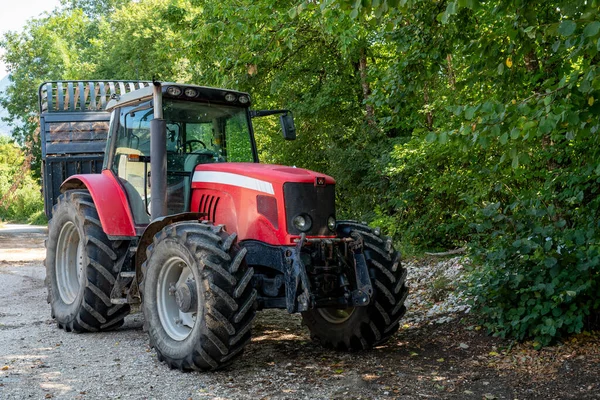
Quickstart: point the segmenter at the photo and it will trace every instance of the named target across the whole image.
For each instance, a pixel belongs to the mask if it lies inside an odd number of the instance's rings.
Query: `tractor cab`
[[[150,221],[152,196],[151,183],[152,170],[151,155],[151,122],[162,113],[165,131],[157,132],[156,136],[164,137],[165,148],[157,150],[156,155],[162,160],[166,155],[166,203],[165,216],[190,211],[191,180],[195,167],[200,164],[227,162],[258,162],[249,111],[250,99],[246,93],[187,85],[162,84],[158,94],[151,86],[117,97],[108,103],[107,110],[112,112],[104,169],[111,169],[125,188],[136,225],[147,225]],[[162,109],[156,109],[155,104],[162,104]]]

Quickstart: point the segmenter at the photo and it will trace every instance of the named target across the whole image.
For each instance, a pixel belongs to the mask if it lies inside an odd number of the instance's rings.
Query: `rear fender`
[[[66,190],[81,189],[87,189],[92,197],[98,213],[103,230],[112,239],[136,237],[135,225],[126,194],[113,173],[107,170],[103,170],[100,174],[90,174],[72,175],[62,184],[60,189],[63,194]]]

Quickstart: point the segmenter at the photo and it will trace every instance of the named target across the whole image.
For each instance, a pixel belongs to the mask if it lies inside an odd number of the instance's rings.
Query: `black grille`
[[[312,220],[312,228],[305,234],[316,236],[332,235],[333,233],[327,228],[327,220],[329,216],[335,216],[335,185],[329,185],[322,187],[317,187],[312,183],[298,183],[288,182],[283,185],[284,193],[287,228],[288,233],[298,235],[302,233],[293,225],[292,221],[294,217],[300,214],[308,214]]]

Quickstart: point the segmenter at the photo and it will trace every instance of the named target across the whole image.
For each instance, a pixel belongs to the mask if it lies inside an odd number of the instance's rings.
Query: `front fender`
[[[98,213],[103,230],[108,236],[119,237],[135,237],[136,233],[134,221],[126,194],[114,175],[110,170],[104,170],[99,174],[88,174],[72,175],[62,184],[60,189],[63,194],[66,190],[81,189],[87,189],[92,197]]]

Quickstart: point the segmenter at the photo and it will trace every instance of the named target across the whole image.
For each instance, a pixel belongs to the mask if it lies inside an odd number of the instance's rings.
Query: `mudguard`
[[[136,237],[136,232],[133,217],[129,205],[128,199],[123,189],[112,172],[108,170],[104,170],[99,174],[88,174],[72,175],[62,184],[60,189],[63,194],[66,190],[81,189],[86,189],[90,192],[98,213],[104,232],[110,237],[116,238],[121,237]]]

